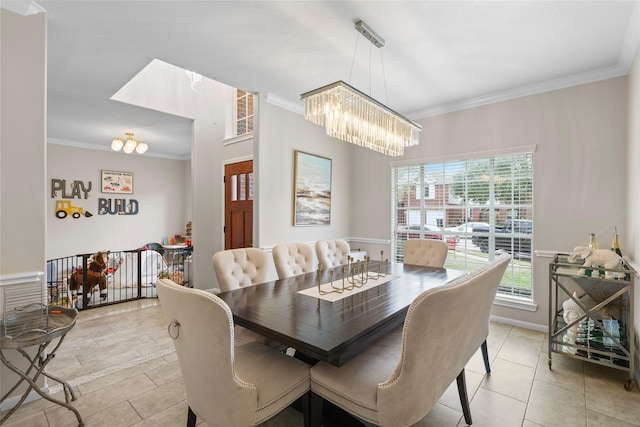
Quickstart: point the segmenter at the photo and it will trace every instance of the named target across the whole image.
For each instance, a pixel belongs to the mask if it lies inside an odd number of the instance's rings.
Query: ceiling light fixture
[[[403,155],[405,147],[417,145],[419,141],[420,126],[367,95],[342,81],[333,83],[302,94],[301,98],[305,104],[305,119],[325,127],[327,135],[392,156]],[[355,29],[374,45],[379,48],[385,45],[385,41],[360,20],[355,23]]]
[[[117,151],[121,150],[126,153],[129,154],[135,150],[137,153],[142,154],[146,152],[149,146],[140,139],[133,138],[134,134],[130,132],[126,132],[126,137],[119,137],[113,140],[111,144],[112,150]]]

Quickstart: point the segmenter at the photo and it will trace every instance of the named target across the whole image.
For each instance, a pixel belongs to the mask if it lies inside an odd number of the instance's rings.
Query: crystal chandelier
[[[146,152],[148,148],[147,144],[142,141],[144,140],[132,138],[134,134],[130,132],[126,132],[127,137],[119,137],[113,140],[111,144],[112,150],[117,151],[121,150],[126,153],[129,154],[135,150],[137,153],[142,154]]]
[[[343,81],[338,81],[323,87],[302,94],[301,98],[305,104],[305,119],[325,127],[327,135],[392,156],[403,155],[405,147],[417,145],[419,141],[419,134],[421,127],[372,98],[356,89]],[[381,48],[385,42],[362,21],[357,21],[355,25],[357,30],[376,46]]]

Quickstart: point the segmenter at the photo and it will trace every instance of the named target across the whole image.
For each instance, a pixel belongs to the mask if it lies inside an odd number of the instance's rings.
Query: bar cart
[[[634,378],[634,285],[635,273],[624,260],[620,270],[606,269],[602,267],[588,267],[568,262],[569,254],[558,253],[549,266],[549,337],[548,366],[552,369],[552,354],[554,353],[629,372],[629,378],[624,385],[626,390],[631,391],[636,385]]]

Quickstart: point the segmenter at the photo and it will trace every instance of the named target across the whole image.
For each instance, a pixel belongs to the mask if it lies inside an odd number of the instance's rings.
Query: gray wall
[[[629,124],[628,130],[627,176],[628,187],[626,196],[627,206],[627,228],[628,232],[622,248],[628,256],[635,260],[635,270],[640,271],[638,260],[640,253],[640,223],[638,219],[640,212],[640,193],[637,187],[640,182],[640,138],[640,94],[640,57],[637,53],[633,64],[628,74],[629,100],[628,118]],[[636,282],[635,293],[635,325],[636,336],[635,340],[636,358],[636,379],[640,384],[640,288]]]
[[[161,242],[164,236],[184,233],[186,223],[190,218],[187,213],[189,191],[185,191],[187,184],[188,161],[172,160],[112,151],[106,146],[104,151],[48,144],[47,153],[48,164],[46,197],[47,201],[47,259],[62,257],[105,250],[118,251],[138,248],[149,242]],[[107,194],[101,192],[101,170],[133,172],[133,194]],[[112,199],[113,204],[116,199],[137,200],[139,209],[137,215],[98,215],[99,198]],[[82,198],[63,199],[60,190],[55,198],[51,192],[52,179],[66,180],[66,194],[71,195],[72,181],[82,181],[86,187],[91,181],[91,189],[87,199]],[[74,206],[78,206],[91,213],[91,217],[82,217],[75,219],[69,216],[61,220],[55,216],[55,205],[57,200],[69,200]]]
[[[0,276],[45,270],[45,243],[46,225],[45,221],[46,125],[46,19],[44,13],[25,17],[0,8],[0,91],[1,95],[0,118],[0,193],[2,197],[0,205]],[[2,365],[0,369],[0,394],[4,395],[17,380],[17,376]],[[23,369],[27,368],[25,359],[12,351],[8,359]],[[23,386],[13,396],[24,392]]]
[[[354,192],[353,215],[364,220],[354,221],[352,235],[381,239],[390,239],[391,210],[390,205],[390,168],[393,161],[421,160],[428,161],[468,157],[472,152],[480,155],[534,145],[538,146],[534,156],[535,249],[542,251],[570,251],[574,246],[588,243],[589,233],[595,232],[601,246],[610,246],[614,226],[618,227],[624,247],[628,235],[626,206],[627,184],[626,168],[627,144],[627,79],[623,77],[507,101],[420,120],[423,127],[420,146],[408,148],[403,158],[395,160],[362,150],[358,155],[360,161],[353,161],[355,184],[358,189]],[[535,256],[533,260],[534,272],[534,300],[539,309],[533,312],[494,306],[493,315],[543,327],[547,324],[549,257]],[[367,189],[376,189],[373,196]]]
[[[45,262],[45,206],[46,102],[46,15],[40,14],[24,17],[0,8],[2,21],[1,32],[1,84],[0,189],[2,200],[0,207],[0,275],[31,271],[43,271]]]
[[[292,242],[313,242],[324,239],[346,238],[350,235],[352,216],[351,193],[352,189],[351,178],[353,168],[351,144],[328,138],[323,128],[304,120],[302,116],[267,103],[264,95],[259,95],[259,129],[255,147],[256,157],[254,167],[257,171],[257,198],[253,213],[259,216],[259,226],[253,246],[269,248],[279,243]],[[332,159],[332,181],[331,224],[327,226],[293,226],[293,187],[294,153],[295,149],[301,151]]]

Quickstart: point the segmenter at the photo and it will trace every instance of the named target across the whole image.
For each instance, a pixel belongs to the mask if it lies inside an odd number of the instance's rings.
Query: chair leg
[[[465,377],[465,373],[464,368],[456,379],[458,388],[459,395],[461,403],[465,421],[468,426],[472,424],[469,402],[467,393]]]
[[[324,400],[322,397],[310,391],[310,427],[321,427],[322,421],[323,406]]]
[[[311,404],[311,391],[309,391],[302,396],[301,395],[303,413],[304,425],[304,427],[310,427],[311,423],[311,410],[310,412]]]
[[[481,348],[483,356],[486,373],[489,374],[491,373],[490,363],[489,360],[487,344],[486,340],[482,342]]]
[[[188,409],[187,427],[195,427],[196,425],[196,415],[189,406]]]

